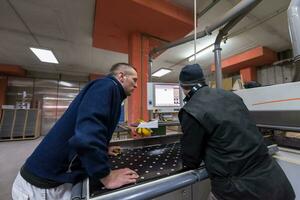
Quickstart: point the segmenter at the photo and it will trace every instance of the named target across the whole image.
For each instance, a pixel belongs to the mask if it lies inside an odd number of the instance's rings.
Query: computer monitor
[[[155,96],[154,102],[154,106],[157,107],[180,107],[180,91],[179,85],[167,84],[154,84],[154,98]]]
[[[182,107],[183,103],[182,98],[183,100],[183,94],[179,85],[180,84],[174,83],[148,83],[147,87],[148,99],[148,110],[156,110],[168,112],[177,111]]]

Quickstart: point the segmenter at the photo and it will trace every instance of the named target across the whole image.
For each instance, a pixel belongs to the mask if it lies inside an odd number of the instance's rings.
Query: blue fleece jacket
[[[75,183],[87,177],[88,176],[99,179],[109,174],[110,170],[108,163],[107,148],[117,124],[120,116],[121,104],[126,97],[123,87],[113,76],[108,77],[90,82],[78,95],[73,101],[60,119],[56,123],[32,154],[27,160],[24,166],[27,170],[38,177],[47,179],[61,183]]]

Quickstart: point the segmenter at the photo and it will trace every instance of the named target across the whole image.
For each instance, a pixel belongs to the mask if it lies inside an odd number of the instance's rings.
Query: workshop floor
[[[43,137],[40,137],[40,138],[33,140],[20,141],[16,141],[0,142],[0,195],[0,199],[3,200],[10,200],[11,198],[11,190],[12,184],[20,168],[24,162],[34,149],[41,141]]]

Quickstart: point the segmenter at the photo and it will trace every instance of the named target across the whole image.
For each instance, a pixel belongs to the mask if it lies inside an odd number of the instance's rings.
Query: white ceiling
[[[95,1],[96,0],[0,0],[0,64],[14,64],[19,65],[28,70],[67,74],[82,75],[86,75],[90,73],[107,73],[112,64],[118,62],[128,62],[127,54],[118,53],[92,47],[92,37]],[[223,49],[222,54],[223,58],[239,53],[257,46],[265,46],[277,51],[281,51],[291,48],[288,30],[286,10],[291,0],[263,0],[256,8],[230,31],[231,37],[227,40],[226,44],[221,44]],[[152,71],[155,71],[161,67],[173,68],[173,72],[159,79],[152,79],[158,81],[176,82],[180,70],[184,65],[188,63],[185,59],[193,53],[193,41],[166,51],[155,60]],[[203,30],[204,27],[212,23],[240,1],[235,0],[222,0],[198,20],[198,31]],[[40,47],[52,50],[61,64],[49,64],[41,63],[29,49],[29,47]],[[207,71],[209,66],[213,63],[213,53],[210,51],[205,51],[197,60]],[[197,49],[199,50],[213,43],[217,34],[216,30],[212,35],[198,40],[197,43]],[[189,9],[193,9],[193,0],[170,0]],[[212,0],[197,0],[197,12],[199,12],[207,6]]]
[[[116,62],[128,62],[127,55],[94,48],[92,46],[92,35],[94,14],[95,0],[27,0],[0,0],[0,63],[21,65],[28,70],[41,71],[57,73],[86,75],[93,72],[106,73],[109,67]],[[52,49],[60,64],[49,64],[41,63],[29,49],[30,46]],[[9,2],[20,15],[19,17],[10,5]],[[33,34],[32,36],[28,30],[27,25]]]

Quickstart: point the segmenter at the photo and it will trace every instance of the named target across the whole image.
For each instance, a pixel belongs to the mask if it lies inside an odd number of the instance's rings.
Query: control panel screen
[[[155,86],[154,84],[155,102],[156,103],[154,103],[156,107],[162,106],[173,107],[180,107],[180,90],[179,85],[174,85],[160,84],[162,85],[157,84]]]

